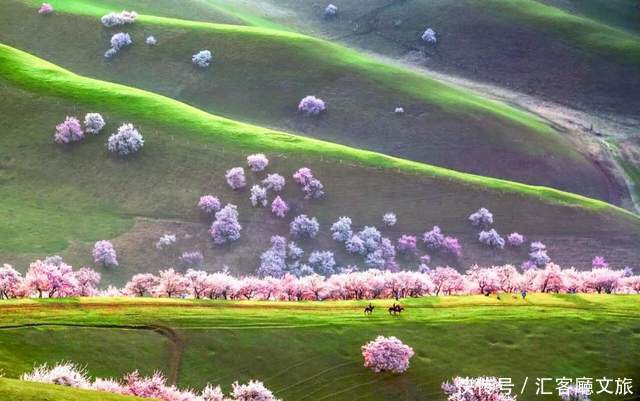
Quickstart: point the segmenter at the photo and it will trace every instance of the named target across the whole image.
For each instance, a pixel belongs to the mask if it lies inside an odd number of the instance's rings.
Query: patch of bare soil
[[[622,207],[640,213],[640,199],[635,199],[634,192],[628,189],[635,185],[618,163],[617,158],[621,157],[636,165],[640,164],[640,116],[626,116],[594,110],[580,110],[532,95],[520,92],[484,82],[476,81],[427,69],[423,67],[417,67],[421,70],[426,70],[429,74],[438,80],[473,90],[487,97],[502,101],[541,117],[569,137],[575,145],[583,154],[587,154],[596,166],[603,171],[610,180],[611,197],[619,199]],[[420,59],[425,56],[419,52],[411,52],[400,60],[410,66],[422,65]]]

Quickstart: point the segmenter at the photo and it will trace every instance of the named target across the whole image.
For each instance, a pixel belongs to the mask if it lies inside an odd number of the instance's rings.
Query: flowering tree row
[[[32,371],[21,376],[21,380],[117,394],[157,399],[163,401],[279,401],[261,381],[250,380],[247,384],[233,383],[231,393],[226,398],[220,387],[208,384],[199,392],[187,389],[181,389],[173,385],[169,385],[161,373],[157,372],[150,376],[142,376],[137,371],[127,374],[120,380],[109,378],[96,378],[92,381],[83,369],[70,362],[63,362],[50,367],[46,364],[35,367]],[[377,373],[389,372],[395,374],[402,373],[408,369],[410,359],[414,354],[413,349],[394,337],[378,336],[376,339],[362,346],[362,352],[365,362],[365,367],[370,368]],[[442,383],[442,389],[447,401],[517,401],[517,396],[504,391],[501,381],[495,377],[457,377]],[[564,401],[590,401],[589,391],[569,385],[559,397]]]
[[[233,383],[231,392],[228,397],[224,396],[220,386],[213,386],[209,384],[199,393],[185,389],[180,389],[173,385],[168,385],[164,376],[159,371],[148,377],[140,375],[137,371],[127,374],[120,380],[109,378],[97,378],[92,381],[83,369],[70,362],[63,362],[50,367],[46,365],[37,366],[33,371],[22,375],[20,380],[66,386],[75,388],[148,398],[164,401],[280,401],[266,388],[262,382],[251,380],[247,384]]]
[[[184,274],[173,269],[162,270],[157,275],[146,273],[135,275],[121,290],[110,286],[107,290],[97,291],[100,274],[87,267],[74,271],[69,265],[57,260],[38,260],[32,263],[24,276],[9,265],[0,268],[0,298],[96,296],[142,296],[250,300],[328,300],[396,298],[460,294],[488,294],[494,292],[615,293],[640,293],[640,276],[632,274],[631,270],[615,270],[608,267],[598,267],[588,271],[579,271],[574,268],[563,269],[552,262],[543,269],[532,268],[522,272],[510,265],[487,267],[473,266],[463,274],[450,267],[439,267],[422,271],[394,271],[371,269],[363,271],[347,270],[326,277],[316,274],[298,277],[288,273],[281,277],[266,276],[262,278],[251,276],[237,278],[225,272],[210,273],[200,270],[188,269]]]

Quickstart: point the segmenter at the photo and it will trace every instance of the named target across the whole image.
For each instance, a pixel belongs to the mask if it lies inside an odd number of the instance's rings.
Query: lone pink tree
[[[264,170],[269,164],[269,160],[265,155],[260,153],[261,154],[254,154],[247,157],[247,163],[252,172],[259,172]]]
[[[325,195],[324,188],[323,184],[318,179],[312,178],[308,183],[302,187],[302,190],[305,195],[304,196],[305,199],[320,199]]]
[[[47,15],[53,12],[54,11],[52,5],[48,3],[42,3],[41,7],[39,8],[38,13],[42,15]]]
[[[608,263],[603,256],[595,256],[592,261],[592,267],[593,269],[606,268],[610,265]]]
[[[524,244],[525,240],[524,236],[516,232],[512,232],[507,238],[507,244],[513,247],[518,247]]]
[[[93,257],[95,263],[104,267],[118,267],[117,255],[115,250],[111,242],[106,240],[102,240],[95,243],[92,253]]]
[[[239,239],[242,228],[238,221],[239,214],[235,205],[231,204],[227,204],[226,206],[215,214],[216,219],[211,226],[209,232],[215,244],[221,245],[227,242],[235,241]]]
[[[79,141],[84,139],[84,133],[82,129],[81,125],[78,119],[74,117],[67,116],[64,122],[57,125],[54,136],[54,142],[62,144],[67,144]]]
[[[284,218],[288,212],[289,211],[289,207],[287,203],[279,196],[277,196],[273,201],[271,205],[271,209],[273,214],[278,217],[280,218]]]
[[[280,192],[284,188],[286,181],[282,175],[278,174],[268,174],[266,178],[262,181],[262,185],[266,188],[275,192]]]
[[[246,186],[246,181],[244,169],[241,167],[234,167],[227,171],[225,177],[228,184],[233,190],[237,190]]]
[[[397,247],[398,251],[405,253],[415,253],[417,246],[417,240],[416,236],[410,235],[405,234],[400,237],[397,242],[398,243]]]
[[[323,197],[325,193],[323,184],[319,180],[314,177],[312,170],[306,167],[302,167],[297,171],[293,174],[294,181],[301,187],[304,194],[305,199],[319,199]]]
[[[22,278],[21,274],[8,264],[4,264],[3,267],[0,267],[0,300],[4,298],[8,299],[18,297],[22,283]]]
[[[179,258],[180,264],[184,267],[189,269],[194,268],[199,268],[203,266],[204,262],[204,257],[201,251],[189,251],[183,252]]]
[[[364,366],[371,369],[377,373],[383,372],[402,373],[408,369],[410,360],[414,354],[413,349],[405,344],[397,338],[393,336],[387,337],[379,336],[374,340],[362,346],[362,354],[364,358]]]
[[[253,207],[266,207],[268,202],[267,197],[267,189],[258,185],[253,185],[250,191],[250,201]]]
[[[449,236],[446,236],[442,243],[442,249],[444,253],[456,258],[462,257],[462,248],[457,238]]]
[[[318,115],[326,110],[325,102],[321,99],[314,96],[305,96],[300,102],[298,106],[298,110],[304,114],[309,116],[313,116]]]
[[[302,214],[295,217],[293,221],[290,224],[290,234],[296,238],[315,238],[319,231],[320,225],[315,217],[308,218],[306,214]]]
[[[220,210],[221,204],[218,198],[212,195],[205,195],[201,196],[197,205],[200,210],[204,213],[211,215]]]
[[[303,186],[307,185],[313,178],[313,174],[312,170],[306,167],[303,167],[299,169],[293,174],[293,179],[298,185]]]
[[[484,208],[480,208],[479,210],[471,214],[468,218],[472,225],[476,227],[487,228],[492,225],[494,220],[493,215],[488,209]]]
[[[423,241],[428,249],[436,251],[440,250],[443,244],[445,238],[441,231],[441,230],[438,226],[434,226],[431,231],[428,231],[423,234]]]
[[[140,151],[144,145],[144,139],[141,133],[130,123],[124,123],[118,128],[117,132],[109,136],[107,143],[107,150],[113,154],[123,157],[132,155]]]
[[[397,222],[397,218],[396,214],[392,212],[388,212],[383,215],[382,219],[383,223],[385,226],[390,227],[394,226]]]

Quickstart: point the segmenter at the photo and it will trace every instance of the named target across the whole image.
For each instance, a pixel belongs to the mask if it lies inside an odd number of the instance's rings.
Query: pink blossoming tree
[[[54,142],[61,144],[67,144],[75,142],[81,141],[85,136],[80,123],[78,119],[74,117],[67,116],[64,122],[57,125],[54,136]]]
[[[197,207],[203,212],[212,215],[221,209],[221,204],[218,198],[212,195],[205,195],[200,197]]]
[[[278,174],[268,174],[266,178],[262,181],[262,185],[269,190],[276,192],[280,192],[284,188],[286,181],[282,175]]]
[[[298,106],[298,110],[304,114],[310,116],[314,116],[318,115],[326,110],[326,106],[324,101],[314,96],[305,96],[300,102]]]
[[[277,196],[273,201],[271,205],[271,209],[273,214],[278,217],[280,218],[284,218],[288,212],[289,211],[289,207],[287,203],[279,196]]]
[[[227,171],[225,177],[228,184],[233,190],[237,190],[242,188],[246,186],[246,181],[244,169],[241,167],[234,167]]]
[[[5,263],[0,269],[0,301],[4,298],[8,299],[18,297],[21,293],[20,288],[21,290],[23,280],[22,275],[11,266]]]
[[[41,7],[39,8],[38,13],[42,15],[46,15],[50,14],[54,11],[52,5],[48,3],[42,3]]]
[[[377,373],[383,372],[402,373],[408,369],[410,360],[414,354],[414,350],[395,337],[391,336],[389,337],[379,336],[374,340],[362,346],[362,354],[364,358],[364,366],[371,369]]]
[[[243,229],[238,220],[239,215],[236,206],[232,204],[227,204],[226,206],[215,214],[216,219],[211,226],[209,232],[215,244],[221,245],[230,242],[238,240],[240,237],[240,231]]]
[[[102,241],[97,241],[94,245],[92,253],[93,259],[96,264],[104,267],[118,267],[117,255],[115,249],[110,241],[104,240],[100,240]]]
[[[265,155],[260,153],[261,154],[254,154],[247,157],[247,163],[252,172],[259,172],[265,170],[269,164],[269,160]]]

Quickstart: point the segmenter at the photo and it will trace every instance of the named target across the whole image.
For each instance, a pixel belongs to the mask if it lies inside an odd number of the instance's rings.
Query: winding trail
[[[167,382],[171,384],[175,385],[179,376],[182,357],[185,348],[184,341],[173,328],[159,325],[123,325],[107,324],[103,325],[74,323],[26,323],[22,324],[8,325],[0,326],[0,330],[45,327],[76,327],[100,329],[142,330],[155,332],[169,340],[169,358],[166,373]]]
[[[403,0],[389,0],[384,3],[351,19],[352,28],[351,32],[332,35],[321,30],[313,29],[305,33],[325,38],[330,41],[337,42],[378,59],[385,63],[395,64],[429,76],[441,82],[471,90],[485,97],[506,103],[516,108],[537,116],[568,137],[580,152],[588,156],[609,181],[609,198],[615,203],[632,212],[640,213],[640,198],[634,189],[638,184],[632,179],[619,162],[620,155],[615,146],[625,141],[626,146],[632,147],[635,151],[640,152],[640,146],[633,145],[628,139],[640,137],[640,116],[626,116],[600,112],[594,109],[583,110],[510,89],[500,85],[439,71],[426,66],[426,56],[435,57],[437,53],[427,55],[425,49],[417,46],[412,42],[398,40],[377,29],[381,13],[391,8],[405,4]],[[394,44],[404,55],[396,58],[383,55],[374,51],[367,51],[348,42],[350,38],[367,35],[377,35]],[[304,18],[296,15],[298,19]]]
[[[370,55],[381,59],[388,63],[394,63],[427,75],[439,81],[474,91],[487,98],[496,100],[537,116],[559,131],[567,135],[581,152],[588,155],[592,160],[611,180],[610,193],[615,191],[614,186],[625,188],[621,206],[636,213],[640,213],[640,199],[635,194],[634,188],[635,184],[616,159],[615,151],[607,141],[611,140],[618,142],[638,137],[640,133],[640,117],[631,117],[599,112],[594,110],[580,110],[564,105],[493,84],[444,73],[425,67],[423,63],[423,54],[419,52],[409,52],[406,56],[397,60],[372,53]]]

